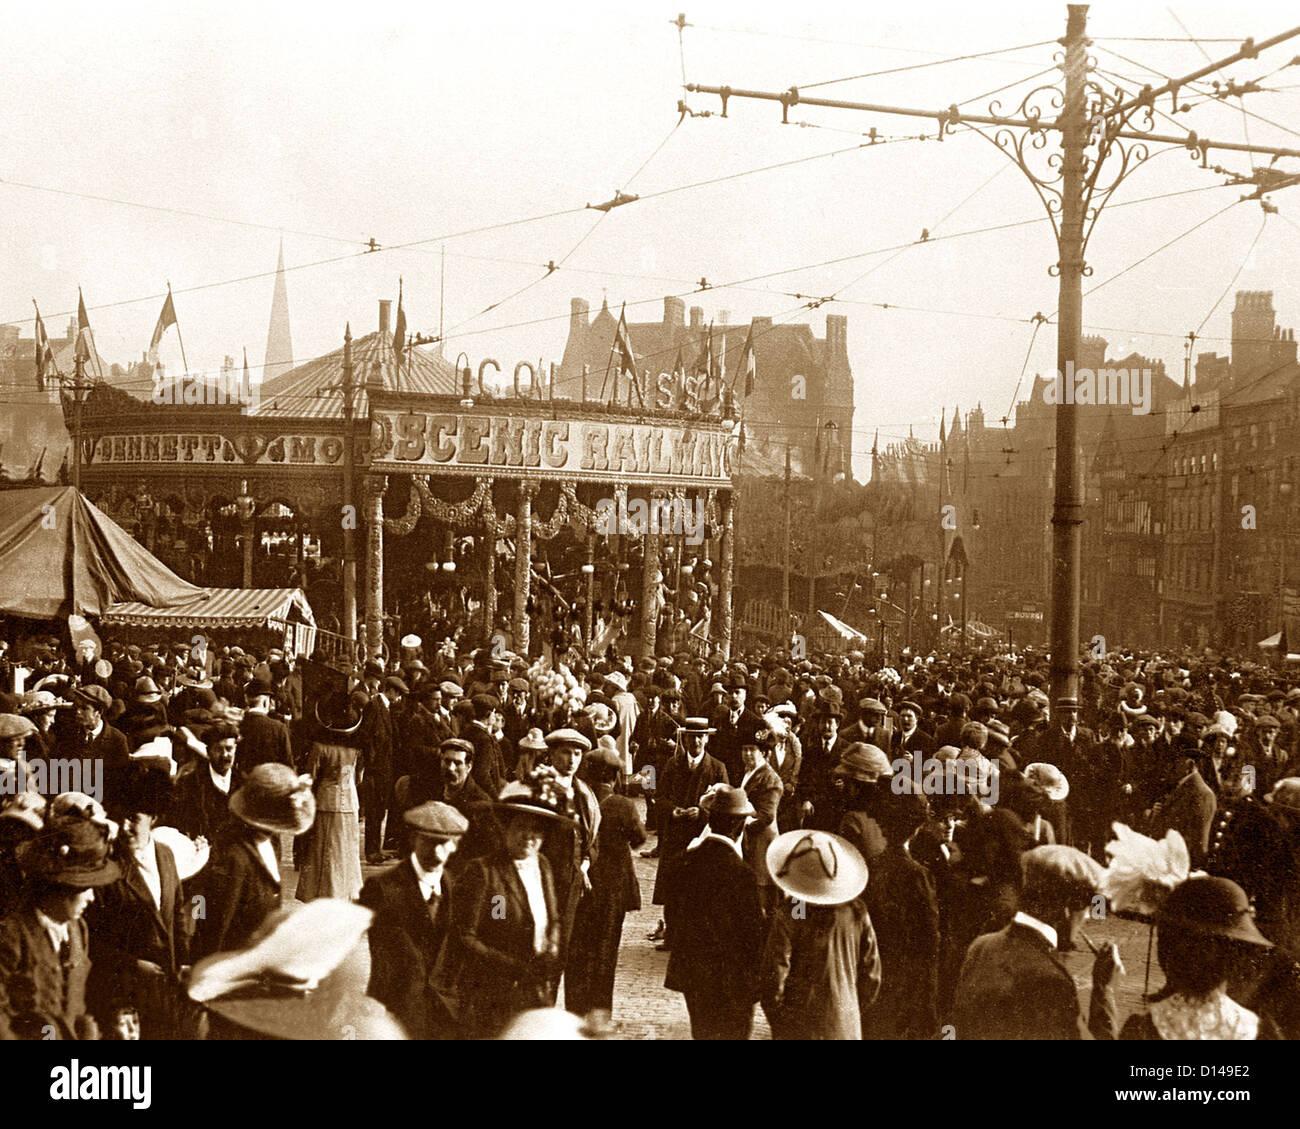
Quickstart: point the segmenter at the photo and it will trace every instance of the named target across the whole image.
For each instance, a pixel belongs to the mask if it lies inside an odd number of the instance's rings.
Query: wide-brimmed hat
[[[874,783],[883,777],[892,775],[892,766],[887,755],[876,745],[864,742],[855,742],[845,749],[833,771],[833,775],[856,780],[867,783]]]
[[[718,783],[712,785],[700,801],[700,809],[712,815],[722,815],[747,816],[755,814],[755,810],[743,788]]]
[[[1025,783],[1051,800],[1057,802],[1065,800],[1069,794],[1069,782],[1057,766],[1042,762],[1036,762],[1026,766],[1023,772]]]
[[[835,834],[814,830],[795,830],[779,835],[769,846],[766,853],[766,864],[772,879],[783,892],[796,899],[815,905],[839,905],[859,896],[866,887],[868,879],[867,863],[857,848],[845,838]]]
[[[1256,929],[1248,897],[1238,884],[1226,878],[1214,876],[1192,877],[1172,891],[1165,900],[1157,915],[1157,926],[1176,926],[1193,932],[1272,947],[1272,943]]]
[[[22,704],[19,712],[23,714],[40,713],[50,710],[70,707],[71,703],[65,700],[48,690],[33,690],[23,695]]]
[[[555,769],[550,766],[539,766],[527,775],[523,781],[513,781],[506,784],[494,806],[508,814],[514,812],[569,823],[574,823],[572,789],[561,781]]]
[[[241,787],[229,799],[229,810],[246,824],[259,829],[276,833],[300,834],[312,826],[316,813],[316,805],[309,776],[300,776],[289,766],[278,763],[262,763],[252,770]]]
[[[611,733],[617,723],[617,716],[611,707],[602,703],[594,703],[585,706],[584,711],[591,720],[594,728],[598,734]]]
[[[120,876],[120,869],[110,857],[107,838],[99,827],[87,821],[71,820],[50,827],[34,838],[18,846],[15,851],[15,858],[23,872],[30,878],[78,889],[94,888],[109,884]]]
[[[373,911],[339,899],[322,898],[274,912],[244,949],[212,955],[195,965],[188,987],[190,997],[235,1026],[279,1039],[344,1040],[404,1039],[400,1024],[381,1003],[366,994],[367,974],[366,946],[360,941],[373,918]]]
[[[314,709],[314,716],[320,726],[331,733],[342,736],[354,733],[360,728],[362,721],[361,714],[351,699],[351,695],[344,691],[338,690],[317,700]]]

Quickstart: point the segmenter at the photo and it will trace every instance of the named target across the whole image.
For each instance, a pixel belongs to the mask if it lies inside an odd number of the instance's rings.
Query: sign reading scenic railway
[[[481,474],[487,468],[518,470],[529,476],[574,480],[670,481],[682,484],[729,485],[735,456],[735,440],[719,427],[702,428],[673,422],[635,423],[583,418],[554,419],[499,415],[408,412],[372,413],[371,466],[386,473],[416,472],[438,467],[446,471]]]

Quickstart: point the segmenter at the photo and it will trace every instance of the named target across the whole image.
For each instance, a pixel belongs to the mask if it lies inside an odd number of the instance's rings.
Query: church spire
[[[262,377],[263,383],[293,368],[293,361],[287,289],[284,264],[283,243],[281,238],[271,309],[266,351]]]

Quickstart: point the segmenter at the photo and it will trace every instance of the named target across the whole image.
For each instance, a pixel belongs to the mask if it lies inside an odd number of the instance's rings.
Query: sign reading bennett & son
[[[735,457],[735,440],[721,427],[696,427],[674,421],[638,423],[576,417],[556,419],[485,414],[371,411],[371,468],[387,473],[420,472],[435,467],[450,473],[481,473],[485,467],[516,469],[530,476],[569,480],[668,482],[681,485],[729,486]]]

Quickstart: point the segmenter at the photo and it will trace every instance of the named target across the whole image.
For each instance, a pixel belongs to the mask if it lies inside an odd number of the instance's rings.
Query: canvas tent
[[[194,597],[172,607],[158,608],[136,600],[113,604],[102,617],[101,624],[106,627],[146,628],[153,632],[174,633],[178,630],[202,632],[268,632],[283,640],[286,647],[296,655],[309,655],[314,651],[316,627],[313,614],[302,589],[198,589]]]
[[[204,590],[179,578],[120,527],[71,487],[37,487],[0,491],[0,614],[29,619],[53,619],[71,615],[98,616],[121,601],[139,601],[154,607],[170,607],[195,598]]]

